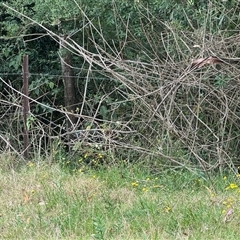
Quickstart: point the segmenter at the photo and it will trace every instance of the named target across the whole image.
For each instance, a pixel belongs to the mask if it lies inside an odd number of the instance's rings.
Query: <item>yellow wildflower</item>
[[[169,212],[171,209],[172,208],[168,206],[165,208],[165,212]]]
[[[230,184],[226,189],[226,190],[230,189],[234,189],[239,187],[234,183],[230,183]]]
[[[230,203],[234,202],[234,199],[230,198],[229,198],[226,200]]]
[[[30,167],[33,167],[34,165],[35,164],[31,162],[27,165]]]
[[[136,182],[132,182],[132,186],[135,187],[139,186],[138,185],[138,183]]]

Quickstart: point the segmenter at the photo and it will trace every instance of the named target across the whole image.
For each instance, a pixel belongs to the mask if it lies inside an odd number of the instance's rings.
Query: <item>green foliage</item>
[[[226,87],[226,85],[230,82],[232,78],[229,76],[227,76],[223,74],[218,74],[220,75],[216,75],[214,81],[215,79],[215,86],[218,87],[222,87],[222,88]]]
[[[224,133],[229,136],[234,132],[238,132],[237,121],[227,122],[224,129],[219,130],[218,120],[221,116],[214,107],[220,108],[218,101],[221,97],[215,97],[222,93],[218,90],[226,87],[233,78],[229,75],[220,73],[210,77],[206,76],[204,80],[209,80],[209,84],[204,85],[216,95],[209,94],[206,89],[198,91],[195,86],[191,88],[177,87],[176,94],[177,104],[172,111],[165,106],[157,112],[158,103],[162,101],[161,97],[153,92],[161,88],[159,81],[160,74],[154,76],[154,71],[162,71],[155,67],[161,62],[170,61],[177,62],[185,60],[189,61],[192,53],[191,47],[197,40],[203,39],[204,44],[216,34],[223,30],[221,37],[231,36],[239,25],[239,1],[195,1],[165,0],[161,1],[133,0],[112,1],[106,0],[96,1],[78,0],[79,8],[74,1],[41,0],[33,2],[29,0],[9,0],[7,4],[41,24],[57,34],[69,36],[80,46],[96,55],[102,52],[114,60],[136,60],[143,63],[148,63],[149,70],[145,71],[145,67],[140,70],[129,64],[125,70],[115,69],[133,85],[129,89],[120,81],[113,79],[100,67],[92,66],[76,54],[73,59],[74,77],[77,76],[77,90],[78,102],[75,109],[81,109],[81,114],[90,117],[96,117],[101,123],[105,121],[130,121],[134,115],[134,122],[129,124],[131,129],[140,133],[125,137],[122,141],[129,140],[137,147],[143,146],[151,152],[156,152],[163,146],[163,152],[177,158],[187,159],[186,164],[193,159],[189,151],[184,148],[186,142],[176,140],[170,151],[166,144],[155,144],[155,139],[151,142],[151,138],[167,138],[168,144],[172,142],[169,136],[164,133],[160,136],[156,133],[161,130],[161,124],[152,123],[147,128],[144,121],[146,116],[159,113],[154,121],[158,121],[169,111],[170,116],[175,116],[168,124],[175,123],[176,129],[181,128],[182,133],[189,128],[188,123],[198,120],[195,125],[197,129],[192,129],[200,136],[199,145],[203,145],[207,137],[207,141],[213,143],[216,135],[223,137]],[[33,114],[43,114],[51,122],[63,124],[61,113],[52,112],[47,106],[52,105],[60,109],[63,104],[63,85],[61,81],[61,69],[59,55],[59,44],[47,35],[45,30],[30,21],[7,8],[1,7],[1,30],[0,49],[2,53],[0,57],[0,73],[21,73],[21,63],[23,55],[28,54],[30,59],[30,96],[42,102],[46,106],[34,105]],[[17,91],[21,89],[22,81],[20,74],[17,78],[13,74],[7,79]],[[210,162],[216,159],[205,149],[200,149],[200,156]],[[97,156],[99,150],[93,149],[82,149],[82,156],[91,151],[89,162]],[[177,70],[172,65],[168,76],[163,78],[166,82]],[[139,95],[132,96],[139,86],[147,92],[139,91]],[[133,155],[125,153],[131,159],[138,159],[139,154]],[[64,153],[60,152],[58,157],[62,162]],[[203,98],[200,107],[196,97]],[[211,102],[218,102],[213,108]],[[194,120],[189,121],[188,116],[192,116]],[[8,98],[8,90],[3,95]],[[233,52],[235,48],[230,48],[229,53]],[[148,83],[144,86],[143,79]],[[204,50],[209,47],[206,43]],[[149,80],[153,78],[156,83]],[[231,148],[235,145],[231,142]],[[1,88],[5,89],[2,83]]]

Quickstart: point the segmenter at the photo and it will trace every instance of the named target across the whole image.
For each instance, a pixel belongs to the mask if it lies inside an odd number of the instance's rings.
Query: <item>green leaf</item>
[[[106,119],[107,115],[107,107],[104,105],[103,104],[100,108],[100,113],[104,120]]]
[[[54,87],[54,83],[52,82],[47,83],[49,84],[50,89],[53,89]]]

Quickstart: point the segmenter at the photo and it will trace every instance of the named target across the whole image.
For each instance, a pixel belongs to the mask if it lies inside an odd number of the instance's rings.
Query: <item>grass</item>
[[[154,175],[145,170],[141,170],[141,166],[134,165],[116,166],[95,170],[86,168],[85,171],[76,171],[72,172],[57,165],[45,162],[28,162],[17,168],[13,166],[10,158],[2,157],[0,167],[0,221],[1,225],[0,238],[5,239],[143,239],[238,239],[240,232],[239,226],[240,220],[240,207],[239,176],[232,173],[226,174],[215,174],[212,178],[213,186],[204,178],[204,174],[195,174],[182,170],[166,170]]]

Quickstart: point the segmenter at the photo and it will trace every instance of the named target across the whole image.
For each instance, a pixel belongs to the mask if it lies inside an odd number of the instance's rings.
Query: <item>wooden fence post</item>
[[[23,133],[24,145],[24,149],[23,153],[25,158],[28,158],[29,156],[29,141],[28,128],[27,124],[29,111],[30,110],[28,94],[28,79],[29,75],[28,60],[28,55],[25,55],[23,58],[23,66],[22,64],[23,70],[23,108],[23,112],[24,128]]]

